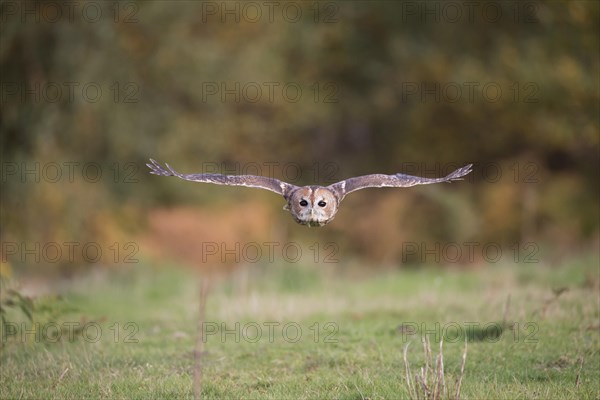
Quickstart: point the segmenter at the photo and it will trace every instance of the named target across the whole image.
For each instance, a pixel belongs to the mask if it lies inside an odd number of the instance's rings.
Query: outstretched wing
[[[262,176],[248,175],[233,175],[211,174],[207,173],[203,174],[182,174],[175,171],[169,164],[165,163],[167,170],[162,167],[157,161],[150,159],[150,163],[145,164],[151,169],[151,174],[166,176],[175,176],[185,180],[204,183],[211,183],[220,185],[241,186],[264,189],[277,193],[287,198],[288,194],[297,187],[288,183],[272,178]]]
[[[445,177],[441,178],[426,178],[402,174],[387,175],[381,174],[374,174],[350,178],[331,185],[327,187],[337,193],[340,201],[348,194],[357,190],[366,188],[397,187],[409,187],[417,185],[430,184],[444,182],[450,182],[454,180],[459,180],[464,176],[471,172],[472,163],[456,170]]]

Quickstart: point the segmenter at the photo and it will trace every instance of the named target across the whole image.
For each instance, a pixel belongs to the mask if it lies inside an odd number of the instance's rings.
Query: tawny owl
[[[460,179],[471,172],[472,164],[460,168],[442,178],[426,178],[401,174],[388,175],[380,174],[374,174],[350,178],[325,187],[321,186],[306,186],[300,187],[272,178],[262,176],[246,175],[196,174],[182,174],[175,171],[166,163],[167,171],[156,160],[150,159],[151,163],[147,164],[153,174],[165,176],[175,176],[185,180],[223,185],[244,186],[265,189],[282,195],[287,203],[283,208],[289,211],[298,223],[309,227],[325,225],[333,219],[338,210],[340,203],[346,195],[357,190],[373,187],[409,187],[417,185],[447,182]]]

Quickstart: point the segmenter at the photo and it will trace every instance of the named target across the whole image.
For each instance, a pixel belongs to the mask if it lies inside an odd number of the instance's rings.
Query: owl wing
[[[444,182],[450,182],[454,180],[459,180],[464,176],[471,172],[472,163],[456,170],[445,177],[441,178],[427,178],[402,174],[398,173],[393,175],[377,174],[368,175],[350,178],[333,184],[328,187],[338,195],[340,201],[348,194],[357,190],[374,187],[376,188],[387,187],[409,187],[417,185],[430,184]]]
[[[165,163],[168,171],[161,166],[157,161],[150,159],[150,163],[145,164],[151,169],[150,173],[163,176],[175,176],[181,179],[197,182],[233,186],[241,186],[264,189],[277,193],[283,196],[287,199],[289,193],[296,189],[296,186],[276,179],[262,176],[248,175],[228,175],[204,173],[205,174],[182,174],[175,171],[169,164]]]

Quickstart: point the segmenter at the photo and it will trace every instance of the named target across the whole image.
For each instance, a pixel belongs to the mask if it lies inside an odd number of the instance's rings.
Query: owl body
[[[166,164],[167,170],[154,160],[150,159],[151,163],[147,164],[152,174],[164,176],[175,176],[181,179],[197,182],[233,186],[241,186],[264,189],[274,192],[282,196],[286,201],[284,209],[289,211],[297,223],[311,227],[318,227],[328,224],[335,216],[341,202],[347,194],[366,188],[399,187],[409,187],[417,185],[450,182],[461,178],[471,172],[471,165],[460,168],[441,178],[426,178],[401,174],[386,175],[382,174],[373,174],[349,178],[325,187],[321,186],[307,186],[299,187],[277,179],[262,176],[246,175],[196,174],[181,174]]]
[[[325,187],[317,186],[304,186],[296,189],[291,192],[288,198],[288,202],[283,209],[290,211],[295,220],[300,224],[312,227],[316,227],[325,225],[333,219],[338,210],[339,200],[335,192]]]

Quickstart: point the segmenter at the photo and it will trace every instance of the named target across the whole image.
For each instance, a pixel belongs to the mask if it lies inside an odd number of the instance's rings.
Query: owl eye
[[[318,202],[318,204],[320,207],[324,207],[326,206],[326,202],[322,200]]]
[[[301,200],[299,204],[304,207],[308,205],[308,202],[305,200]]]

